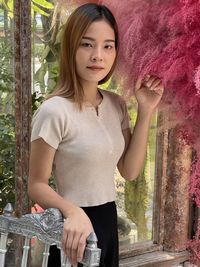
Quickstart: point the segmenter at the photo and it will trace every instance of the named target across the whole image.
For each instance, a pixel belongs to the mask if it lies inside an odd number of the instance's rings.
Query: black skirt
[[[119,267],[118,248],[118,243],[117,220],[117,214],[115,202],[110,202],[105,204],[97,206],[89,207],[84,207],[82,208],[91,220],[93,227],[98,239],[98,247],[101,248],[101,258],[99,267]],[[48,267],[57,267],[61,266],[60,257],[60,251],[54,246],[50,246],[50,254],[48,263]],[[83,266],[80,263],[78,266],[79,267]]]

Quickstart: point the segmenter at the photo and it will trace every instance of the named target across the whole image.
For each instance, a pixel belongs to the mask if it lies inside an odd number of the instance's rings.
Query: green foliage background
[[[9,202],[14,203],[14,173],[15,151],[15,136],[14,129],[15,125],[14,112],[14,96],[13,87],[12,63],[12,50],[10,44],[1,39],[0,46],[0,56],[1,60],[0,69],[0,208],[2,209],[8,201]]]
[[[12,41],[13,13],[13,0],[0,0],[0,14],[4,17],[7,21],[6,29],[4,23],[0,22],[1,29],[1,33],[5,32],[0,38],[0,56],[1,60],[0,69],[0,212],[8,202],[12,203],[14,206],[15,200],[15,127],[14,104],[14,96],[15,98],[13,79],[13,54]],[[54,6],[51,2],[44,0],[32,0],[32,17],[35,11],[44,16],[50,16],[48,10],[52,10]],[[42,96],[38,97],[36,93],[33,93],[32,98],[32,108],[33,112],[36,110],[39,104],[42,100]],[[8,38],[12,40],[6,39]]]
[[[127,216],[132,222],[136,224],[137,228],[138,237],[138,241],[144,241],[152,239],[152,213],[148,210],[153,208],[154,179],[155,156],[156,138],[156,130],[157,118],[156,113],[153,117],[149,134],[149,138],[147,146],[146,158],[145,160],[143,169],[137,179],[131,182],[127,181],[125,183],[125,209]],[[131,127],[135,127],[134,126],[136,119],[136,112],[134,108],[133,109],[134,104],[129,106],[129,114],[131,121]],[[151,222],[151,226],[149,225]]]

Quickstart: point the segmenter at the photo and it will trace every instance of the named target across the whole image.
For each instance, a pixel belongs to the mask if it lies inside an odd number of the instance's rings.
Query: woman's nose
[[[97,48],[96,50],[95,48],[91,56],[91,60],[92,62],[101,61],[103,60],[103,56],[102,52],[100,48]]]

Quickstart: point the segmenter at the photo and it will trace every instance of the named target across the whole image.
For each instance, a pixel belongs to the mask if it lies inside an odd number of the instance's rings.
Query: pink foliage
[[[200,65],[199,65],[196,70],[195,72],[194,81],[196,87],[199,95],[200,93]]]
[[[197,94],[200,89],[200,2],[197,0],[190,1],[182,0],[173,1],[151,0],[141,0],[139,1],[130,1],[127,8],[127,3],[121,3],[120,7],[113,1],[106,1],[114,12],[118,22],[120,31],[121,48],[120,59],[118,69],[123,76],[127,76],[127,80],[126,89],[133,88],[134,81],[140,76],[144,76],[148,74],[156,75],[162,79],[166,89],[165,95],[163,99],[165,103],[170,104],[170,108],[174,114],[178,114],[176,120],[189,130],[192,134],[194,144],[198,139],[199,134],[200,116],[199,108],[200,106],[200,98]]]
[[[199,147],[196,147],[197,154],[195,158],[196,158],[193,164],[191,179],[190,186],[190,194],[191,198],[195,201],[198,207],[200,207],[200,159],[200,145],[197,146]],[[200,220],[199,222],[199,227],[200,225]],[[199,230],[199,235],[200,233],[200,228]],[[200,249],[199,252],[200,254]]]
[[[200,235],[200,218],[198,221],[197,230],[195,235],[192,240],[188,241],[187,246],[188,250],[191,252],[190,257],[190,262],[198,266],[200,266],[200,241],[199,243]]]

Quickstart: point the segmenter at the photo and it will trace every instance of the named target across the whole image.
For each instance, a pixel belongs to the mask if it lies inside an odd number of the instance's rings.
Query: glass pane
[[[155,113],[153,118],[150,130],[148,143],[146,157],[143,170],[137,179],[133,181],[127,181],[123,179],[120,175],[118,171],[116,171],[116,187],[117,195],[118,217],[118,221],[120,245],[123,247],[137,242],[147,241],[152,240],[153,199],[154,193],[154,184],[155,162],[156,134],[157,117]],[[134,100],[131,100],[128,106],[129,113],[131,121],[131,127],[133,129],[136,117],[136,112]]]

